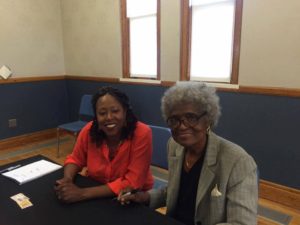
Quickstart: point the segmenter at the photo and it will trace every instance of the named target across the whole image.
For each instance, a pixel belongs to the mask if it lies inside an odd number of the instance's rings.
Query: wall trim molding
[[[117,77],[105,77],[89,76],[82,76],[70,75],[66,75],[65,78],[67,80],[74,80],[91,81],[104,82],[115,83],[119,83],[119,78]]]
[[[240,85],[239,88],[232,88],[216,87],[218,91],[230,92],[241,93],[257,94],[268,95],[282,96],[293,97],[300,97],[300,89],[289,88],[271,87],[260,87],[248,86]],[[169,81],[161,81],[161,84],[153,83],[145,83],[130,81],[132,82],[121,81],[117,78],[100,77],[88,76],[78,76],[66,75],[66,79],[75,80],[83,80],[96,81],[105,82],[118,83],[135,84],[144,85],[161,86],[168,87],[173,85],[177,82]]]
[[[36,132],[13,137],[5,139],[0,140],[0,151],[5,150],[8,148],[11,148],[33,143],[43,141],[41,140],[46,140],[51,138],[55,138],[57,134],[56,133],[56,128],[51,128],[53,129],[49,129]]]
[[[53,76],[34,76],[30,77],[10,78],[6,80],[0,80],[0,84],[22,83],[29,82],[36,82],[52,80],[74,80],[89,81],[106,82],[111,83],[134,84],[149,86],[156,86],[169,87],[177,83],[173,81],[161,81],[161,83],[152,83],[146,82],[144,83],[139,81],[135,82],[133,78],[130,82],[125,80],[123,81],[118,77],[110,77],[88,76],[66,75],[55,75]],[[300,89],[293,88],[275,87],[263,87],[247,86],[241,85],[237,88],[224,87],[220,87],[219,88],[217,84],[216,87],[218,91],[227,92],[239,93],[252,94],[257,94],[266,95],[279,96],[294,97],[296,98],[300,97]]]
[[[52,76],[38,76],[24,77],[10,78],[6,80],[2,79],[1,81],[0,79],[0,85],[3,84],[20,83],[33,82],[37,82],[53,80],[64,80],[66,79],[65,75],[54,75]]]
[[[300,190],[281,185],[264,180],[260,179],[259,192],[259,197],[262,198],[270,200],[295,209],[300,210]]]
[[[218,92],[219,91],[229,92],[242,93],[257,94],[268,95],[282,96],[293,97],[300,97],[300,89],[291,88],[269,87],[261,87],[247,86],[241,85],[237,88],[231,88],[217,87]],[[177,82],[169,81],[161,81],[161,84],[153,83],[145,83],[137,82],[131,81],[133,82],[120,81],[119,78],[98,77],[90,76],[78,76],[66,75],[66,79],[77,80],[81,80],[98,81],[102,82],[123,83],[131,84],[148,85],[161,86],[168,87],[173,85]]]
[[[237,91],[237,92],[242,93],[258,94],[267,95],[283,96],[292,97],[300,97],[300,89],[290,88],[271,87],[260,87],[246,86],[240,85],[238,90]],[[235,90],[233,89],[232,91],[234,92]]]

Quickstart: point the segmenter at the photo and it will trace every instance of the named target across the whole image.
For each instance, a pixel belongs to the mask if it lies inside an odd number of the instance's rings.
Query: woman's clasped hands
[[[78,201],[83,200],[84,193],[84,189],[80,188],[73,183],[71,179],[64,178],[56,181],[54,189],[58,199],[63,202],[68,203],[70,203]]]

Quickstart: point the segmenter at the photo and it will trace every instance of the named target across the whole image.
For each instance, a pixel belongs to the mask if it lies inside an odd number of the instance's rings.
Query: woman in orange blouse
[[[152,188],[153,184],[153,179],[150,170],[150,165],[152,153],[152,136],[151,129],[146,125],[138,121],[132,111],[129,102],[128,97],[117,89],[110,87],[103,87],[93,96],[92,103],[95,114],[95,119],[84,127],[80,133],[72,153],[66,158],[64,170],[64,177],[56,182],[55,190],[58,198],[64,202],[70,203],[98,197],[106,197],[118,195],[121,190],[129,186],[133,188],[146,191]],[[73,180],[76,175],[83,167],[87,167],[88,176],[102,184],[96,187],[80,188],[73,183]]]

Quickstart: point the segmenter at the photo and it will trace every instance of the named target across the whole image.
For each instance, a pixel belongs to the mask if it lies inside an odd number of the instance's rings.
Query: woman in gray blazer
[[[255,161],[244,149],[237,145],[216,135],[211,130],[217,123],[220,113],[219,99],[214,89],[201,82],[180,82],[166,91],[162,99],[162,114],[172,132],[172,137],[168,143],[168,160],[169,174],[168,187],[158,190],[153,189],[147,192],[139,192],[124,197],[120,193],[119,200],[123,203],[132,201],[148,203],[150,207],[156,208],[167,205],[167,214],[187,225],[222,225],[252,225],[257,224],[257,204],[258,196],[257,169]]]

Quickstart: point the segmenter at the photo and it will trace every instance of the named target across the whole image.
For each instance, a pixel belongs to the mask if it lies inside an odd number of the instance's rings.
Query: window
[[[160,13],[159,6],[160,0],[121,0],[121,12],[122,34],[122,45],[123,77],[128,78],[141,78],[160,79],[159,70],[159,64],[160,60],[159,53],[160,48],[159,43],[160,43],[159,36],[160,35],[159,28]]]
[[[182,20],[181,65],[181,80],[198,80],[216,82],[224,82],[236,84],[238,80],[239,49],[240,47],[241,20],[242,0],[182,0]]]

